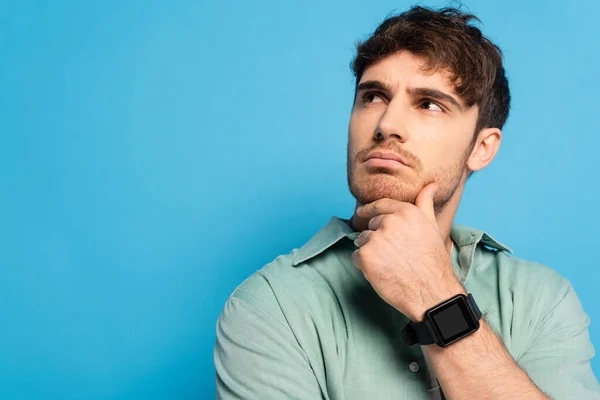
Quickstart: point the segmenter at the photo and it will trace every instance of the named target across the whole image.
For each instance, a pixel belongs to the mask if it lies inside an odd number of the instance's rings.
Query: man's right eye
[[[365,92],[362,97],[363,103],[374,103],[383,102],[383,97],[380,93],[376,92]]]

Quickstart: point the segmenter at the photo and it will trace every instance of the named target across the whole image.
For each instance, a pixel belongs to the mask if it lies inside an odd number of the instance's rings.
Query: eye
[[[423,107],[428,110],[436,112],[443,112],[443,110],[441,106],[434,102],[429,100],[425,100],[421,103],[421,107]]]
[[[370,92],[366,92],[362,95],[362,99],[363,103],[378,103],[383,102],[383,96],[381,93],[372,91]]]

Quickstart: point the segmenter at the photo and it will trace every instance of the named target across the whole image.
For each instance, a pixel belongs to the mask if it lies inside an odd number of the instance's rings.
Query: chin
[[[362,204],[367,204],[383,198],[389,198],[404,202],[414,203],[417,196],[418,192],[414,183],[400,180],[392,175],[388,174],[371,174],[368,176],[363,176],[358,179],[354,179],[354,177],[349,177],[349,185],[350,191],[357,201]]]

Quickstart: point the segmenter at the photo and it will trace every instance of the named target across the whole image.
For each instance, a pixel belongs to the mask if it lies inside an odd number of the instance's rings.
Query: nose
[[[382,115],[374,132],[374,137],[375,141],[380,142],[389,139],[393,139],[398,140],[403,143],[408,139],[408,132],[406,128],[406,115],[400,103],[391,101],[385,111]]]

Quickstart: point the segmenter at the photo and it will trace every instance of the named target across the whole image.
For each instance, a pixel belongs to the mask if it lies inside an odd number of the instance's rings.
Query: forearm
[[[498,337],[482,318],[480,328],[475,332],[445,348],[434,345],[423,346],[424,353],[431,363],[445,396],[448,400],[477,399],[522,399],[533,400],[550,398],[538,389],[528,376],[514,361]]]

